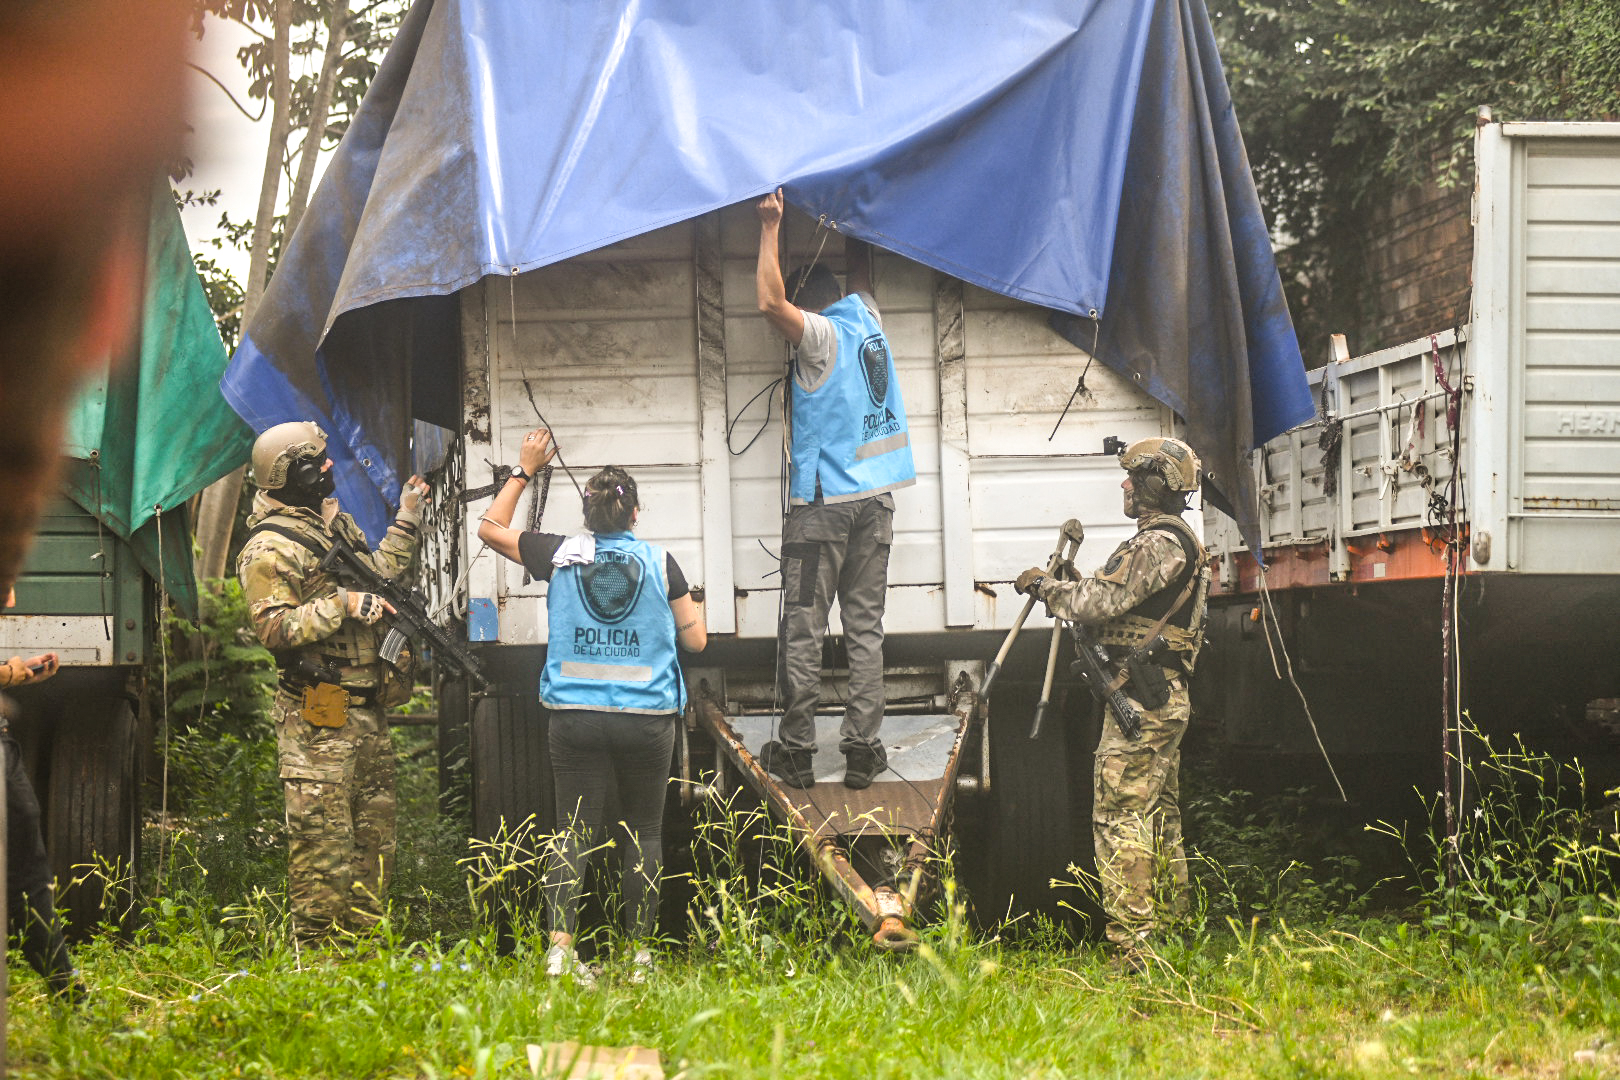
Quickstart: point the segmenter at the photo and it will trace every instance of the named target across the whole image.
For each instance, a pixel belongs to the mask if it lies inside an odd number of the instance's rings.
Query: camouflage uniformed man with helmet
[[[277,657],[280,679],[273,709],[289,836],[289,893],[297,934],[314,941],[343,929],[364,930],[381,917],[395,849],[394,756],[384,715],[387,708],[407,700],[411,692],[408,655],[391,666],[378,656],[385,627],[378,625],[391,608],[379,595],[346,590],[318,566],[333,537],[341,537],[383,577],[392,578],[408,569],[419,543],[420,508],[428,489],[420,477],[412,476],[401,494],[399,515],[376,550],[372,552],[356,522],[338,507],[324,433],[312,422],[291,422],[272,427],[258,437],[251,456],[256,493],[238,569],[256,634]]]
[[[1199,484],[1200,464],[1191,448],[1175,438],[1149,438],[1130,445],[1121,456],[1125,515],[1137,521],[1137,532],[1118,547],[1091,577],[1059,581],[1037,567],[1018,577],[1016,590],[1039,597],[1054,618],[1091,625],[1117,664],[1162,636],[1168,647],[1154,651],[1140,667],[1157,686],[1138,686],[1135,677],[1122,686],[1141,714],[1140,738],[1128,739],[1107,709],[1094,763],[1094,846],[1109,940],[1129,951],[1161,924],[1156,888],[1168,870],[1174,911],[1184,906],[1187,880],[1179,804],[1179,748],[1190,714],[1187,686],[1203,637],[1210,572],[1202,544],[1180,515]]]

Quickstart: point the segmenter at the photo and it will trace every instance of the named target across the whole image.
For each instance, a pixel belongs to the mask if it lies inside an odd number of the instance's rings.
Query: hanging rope
[[[561,465],[580,498],[584,498],[583,489],[563,456],[553,428],[543,414],[536,401],[518,340],[515,297],[515,279],[520,269],[514,265],[509,276],[509,311],[513,356],[519,368],[521,380],[528,400],[539,422],[552,436],[552,444],[556,460]]]
[[[1288,678],[1300,701],[1318,749],[1342,800],[1348,802],[1348,797],[1324,743],[1305,694],[1295,674],[1272,599],[1267,586],[1267,571],[1262,565],[1259,569],[1259,582],[1262,601],[1262,614],[1270,623],[1266,629],[1268,648],[1271,644],[1271,632],[1275,630],[1277,641],[1276,649],[1281,651]],[[1283,673],[1277,670],[1275,650],[1272,655],[1274,669],[1280,679]]]
[[[786,341],[784,375],[773,384],[781,386],[783,415],[781,450],[779,458],[779,513],[784,532],[790,510],[791,431],[792,417],[788,380],[792,378],[796,349]],[[827,241],[837,224],[823,214],[817,219],[817,230],[822,234],[814,255],[805,271],[799,275],[793,294],[787,299],[794,302],[813,269],[818,265]],[[785,643],[785,600],[787,589],[786,575],[782,573],[777,599],[778,655],[782,654]],[[781,679],[773,676],[770,737],[774,742],[778,738],[781,715]],[[758,871],[763,867],[764,845],[759,850]],[[778,573],[782,563],[781,555],[771,555],[778,562]],[[771,556],[761,539],[760,545]]]
[[[764,419],[755,434],[741,450],[734,449],[731,440],[732,432],[750,406],[762,396],[769,394],[784,383],[780,377],[768,384],[745,403],[736,415],[728,424],[726,432],[726,443],[728,451],[732,456],[740,456],[753,446],[763,434],[771,420],[774,398],[767,397],[767,411]]]
[[[101,465],[99,449],[90,453],[90,464],[93,470],[95,489],[94,499],[96,507],[95,519],[97,528],[97,551],[94,557],[98,563],[98,584],[101,614],[105,641],[112,642],[111,619],[106,589],[108,573],[104,526],[102,519],[104,508],[101,485]]]
[[[541,468],[538,487],[534,484],[532,477],[530,484],[530,508],[526,529],[531,532],[539,532],[548,500],[550,487],[554,472],[554,467],[548,465]],[[529,566],[524,564],[523,585],[528,586],[533,580]]]
[[[1096,355],[1100,328],[1100,317],[1096,309],[1092,309],[1087,313],[1093,324],[1093,344],[1087,355],[1087,361],[1068,400],[1048,438],[1048,442],[1052,441],[1077,397],[1082,393],[1091,394],[1084,382]]]
[[[1261,559],[1256,559],[1263,625],[1275,675],[1280,680],[1283,676],[1283,669],[1277,664],[1277,654],[1280,649],[1288,678],[1300,701],[1317,746],[1342,800],[1348,802],[1348,797],[1323,741],[1304,692],[1296,677],[1270,593],[1267,580],[1267,569]],[[1260,495],[1257,489],[1256,500],[1257,514],[1261,514]],[[1272,634],[1275,630],[1276,643],[1273,647]]]
[[[165,857],[172,859],[172,845],[167,844],[169,826],[168,809],[170,758],[169,670],[166,618],[168,605],[163,545],[162,506],[158,504],[154,507],[157,537],[158,584],[160,597],[157,615],[161,674],[160,725],[162,736],[162,768],[161,773],[157,894],[161,896],[172,868],[166,864]]]
[[[1442,598],[1442,751],[1443,781],[1442,794],[1447,842],[1446,877],[1448,886],[1455,886],[1461,860],[1458,814],[1466,772],[1461,711],[1461,670],[1458,593],[1462,566],[1462,538],[1458,524],[1462,471],[1460,448],[1461,390],[1453,388],[1441,357],[1437,336],[1430,335],[1431,355],[1435,379],[1447,399],[1446,417],[1452,468],[1444,497],[1436,496],[1431,502],[1431,513],[1437,510],[1444,512],[1446,565]]]

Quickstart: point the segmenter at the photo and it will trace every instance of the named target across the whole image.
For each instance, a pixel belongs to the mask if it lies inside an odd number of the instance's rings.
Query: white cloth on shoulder
[[[565,539],[555,552],[551,560],[553,566],[561,568],[570,565],[589,565],[594,562],[595,548],[595,538],[593,533],[585,532]]]

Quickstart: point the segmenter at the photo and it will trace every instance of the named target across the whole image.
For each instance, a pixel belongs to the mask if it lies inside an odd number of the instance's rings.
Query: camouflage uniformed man
[[[1180,516],[1199,481],[1199,461],[1189,446],[1175,439],[1152,438],[1130,445],[1122,456],[1124,513],[1137,521],[1137,533],[1118,547],[1093,577],[1059,581],[1037,567],[1020,575],[1015,588],[1038,597],[1053,617],[1092,626],[1117,663],[1162,635],[1170,647],[1153,655],[1166,680],[1153,691],[1129,681],[1122,686],[1141,716],[1140,738],[1131,740],[1121,732],[1111,710],[1107,710],[1095,758],[1094,847],[1109,940],[1129,951],[1161,924],[1156,891],[1168,873],[1172,911],[1184,908],[1187,880],[1179,804],[1179,749],[1190,715],[1187,682],[1202,641],[1210,574],[1202,544]],[[1147,706],[1157,696],[1162,702],[1155,709]]]
[[[314,423],[298,422],[275,426],[259,436],[252,453],[253,479],[258,487],[238,570],[257,636],[276,654],[281,677],[273,708],[289,836],[289,893],[297,934],[312,941],[342,929],[365,930],[382,915],[395,849],[394,756],[384,715],[387,708],[409,699],[408,660],[390,666],[378,656],[384,628],[377,625],[391,607],[378,595],[348,591],[317,567],[333,536],[343,538],[384,577],[393,578],[408,569],[418,547],[419,507],[428,487],[415,475],[404,486],[399,514],[378,548],[370,554],[363,533],[334,497],[325,435]]]

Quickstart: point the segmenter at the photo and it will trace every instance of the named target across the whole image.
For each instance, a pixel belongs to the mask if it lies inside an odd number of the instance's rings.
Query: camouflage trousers
[[[1172,679],[1170,700],[1158,710],[1140,709],[1141,739],[1128,739],[1119,730],[1111,711],[1105,720],[1094,763],[1094,846],[1102,903],[1108,918],[1106,932],[1109,940],[1120,946],[1132,946],[1162,926],[1165,916],[1185,913],[1188,881],[1179,803],[1179,748],[1191,714],[1185,679]]]
[[[350,706],[344,727],[318,727],[302,719],[299,700],[283,690],[277,694],[273,712],[278,738],[279,771],[283,782],[289,842],[289,895],[296,933],[305,940],[318,940],[343,929],[365,931],[382,916],[395,853],[395,760],[387,726],[380,708]]]

